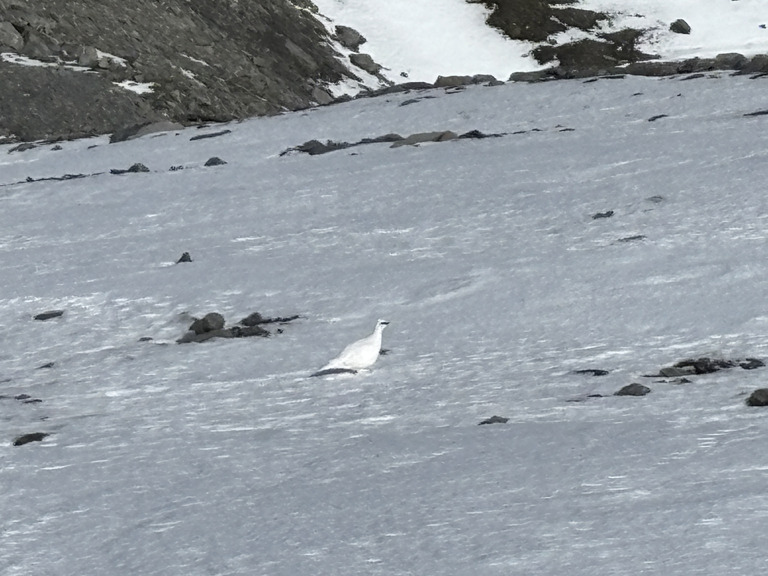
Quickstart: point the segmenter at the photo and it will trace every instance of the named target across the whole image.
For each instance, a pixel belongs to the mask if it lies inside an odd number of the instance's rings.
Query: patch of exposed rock
[[[327,29],[313,16],[314,4],[305,0],[246,0],[214,2],[207,0],[136,0],[131,2],[71,0],[0,0],[0,52],[13,52],[51,65],[34,67],[0,60],[0,139],[30,140],[52,138],[70,138],[110,132],[128,126],[166,120],[187,124],[205,121],[223,121],[308,107],[319,100],[332,100],[321,86],[354,76],[337,58],[327,39]],[[152,92],[142,96],[114,84],[127,81],[152,87]],[[63,66],[64,62],[79,65],[86,72]]]

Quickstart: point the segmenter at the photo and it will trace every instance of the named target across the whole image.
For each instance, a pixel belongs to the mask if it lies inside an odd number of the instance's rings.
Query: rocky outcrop
[[[301,0],[240,0],[236,2],[213,2],[205,0],[136,0],[132,2],[71,0],[0,0],[0,52],[14,52],[50,65],[33,67],[0,60],[0,138],[24,140],[77,137],[110,132],[126,126],[166,120],[187,124],[205,121],[222,121],[307,107],[321,99],[332,99],[322,86],[355,76],[344,67],[327,41],[327,29],[313,16],[314,4]],[[117,84],[152,91],[139,95]]]
[[[607,14],[565,6],[569,4],[576,4],[577,0],[477,0],[472,3],[481,3],[487,6],[491,13],[487,20],[488,24],[499,29],[511,38],[536,42],[544,42],[552,35],[565,31],[570,28],[578,28],[584,30],[594,29],[601,21],[608,19]]]

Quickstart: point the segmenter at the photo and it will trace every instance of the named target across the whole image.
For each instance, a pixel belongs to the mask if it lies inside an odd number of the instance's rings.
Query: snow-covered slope
[[[354,0],[313,0],[327,20],[356,28],[369,40],[361,49],[385,67],[384,74],[396,81],[402,81],[401,73],[405,72],[410,80],[433,82],[438,75],[490,73],[505,81],[511,73],[542,68],[530,55],[534,43],[511,40],[486,25],[487,9],[479,4],[469,4],[464,0]],[[748,55],[768,52],[768,17],[764,0],[583,0],[575,7],[608,13],[612,17],[599,31],[605,32],[631,27],[648,31],[639,49],[672,60],[696,57],[711,57],[720,53],[737,52]],[[552,42],[561,43],[595,35],[571,29],[552,38]],[[670,23],[682,17],[692,28],[690,36],[669,32]]]
[[[178,132],[111,145],[103,137],[16,152],[0,146],[0,481],[0,574],[11,576],[65,575],[538,574],[575,576],[601,574],[759,574],[764,559],[767,412],[744,405],[745,394],[765,384],[765,371],[728,370],[680,384],[643,377],[688,356],[768,357],[766,297],[766,116],[743,116],[766,106],[764,81],[724,76],[692,80],[631,78],[585,83],[578,81],[396,95],[230,125]],[[176,345],[191,316],[217,310],[233,322],[255,310],[269,316],[302,315],[273,336]],[[317,156],[279,153],[312,138],[354,141],[393,132],[474,129],[508,135],[393,148],[379,143]],[[370,330],[377,317],[390,320],[383,346],[390,350],[369,372],[354,377],[308,378],[344,345]],[[612,393],[633,381],[653,388],[643,398],[613,397]],[[43,441],[12,447],[15,435],[50,432]],[[58,307],[65,316],[40,323],[32,315]],[[151,168],[149,173],[110,175],[137,162]],[[88,178],[31,182],[24,179],[99,173]],[[506,424],[476,425],[493,414],[510,418]],[[232,132],[202,141],[189,138],[224,128]],[[590,368],[610,371],[602,378],[573,373]],[[203,167],[214,154],[228,164]],[[186,250],[194,262],[172,264]],[[24,393],[40,404],[14,400]]]

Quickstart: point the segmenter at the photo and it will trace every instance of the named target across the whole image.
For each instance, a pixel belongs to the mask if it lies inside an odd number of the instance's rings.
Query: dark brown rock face
[[[36,68],[0,61],[0,137],[28,140],[41,138],[70,137],[109,132],[127,125],[167,119],[186,124],[204,121],[222,121],[307,107],[316,102],[325,82],[335,83],[349,75],[326,42],[327,31],[311,12],[314,6],[303,0],[240,0],[236,1],[188,0],[89,1],[85,0],[0,0],[0,52],[16,52],[50,63],[71,62],[89,67],[95,74],[77,72],[57,66]],[[124,81],[154,84],[152,94],[138,95],[113,84]]]

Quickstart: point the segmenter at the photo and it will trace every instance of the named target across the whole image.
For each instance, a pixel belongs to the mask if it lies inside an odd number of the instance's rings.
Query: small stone
[[[65,312],[62,310],[51,310],[36,315],[33,319],[43,321],[62,316]]]
[[[634,236],[625,237],[618,240],[619,242],[626,243],[638,241],[646,239],[646,235],[632,235]]]
[[[227,162],[218,157],[215,156],[210,158],[205,162],[204,166],[207,167],[223,165],[227,165]]]
[[[22,435],[14,439],[13,446],[20,446],[24,445],[28,443],[42,441],[46,437],[50,435],[49,433],[36,432]]]
[[[691,27],[686,21],[682,19],[678,19],[673,22],[670,26],[670,31],[679,34],[691,34]]]
[[[577,374],[580,374],[596,376],[604,376],[609,374],[609,371],[601,369],[582,369],[573,371]]]
[[[605,212],[599,212],[593,215],[591,219],[604,219],[612,217],[614,215],[614,211],[613,210],[609,210]]]
[[[189,252],[184,252],[177,262],[175,263],[181,263],[192,262],[191,256],[190,256]]]
[[[479,425],[495,424],[500,423],[507,423],[509,419],[510,418],[508,418],[495,415],[493,416],[480,422]]]

